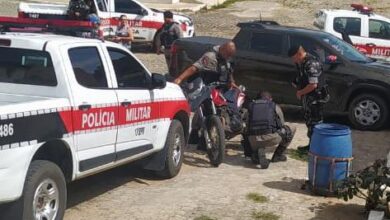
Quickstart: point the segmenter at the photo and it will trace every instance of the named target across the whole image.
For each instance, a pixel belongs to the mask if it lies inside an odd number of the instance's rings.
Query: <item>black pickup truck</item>
[[[276,102],[283,104],[301,105],[295,96],[295,89],[290,85],[297,73],[295,65],[287,55],[288,50],[291,45],[302,45],[306,50],[320,59],[324,65],[324,76],[331,94],[331,100],[326,106],[326,113],[348,114],[350,121],[354,127],[363,130],[379,130],[386,126],[389,118],[390,98],[390,64],[381,63],[366,57],[349,44],[327,33],[319,31],[301,28],[281,26],[273,22],[268,22],[252,21],[254,22],[239,23],[240,30],[234,38],[237,47],[237,51],[234,61],[234,76],[238,84],[242,84],[246,86],[249,96],[253,97],[258,90],[267,90],[271,92]],[[226,42],[231,39],[208,37],[196,37],[177,40],[173,46],[173,60],[170,75],[177,75],[199,58],[202,54],[216,45]],[[327,58],[331,56],[337,56],[336,60]]]

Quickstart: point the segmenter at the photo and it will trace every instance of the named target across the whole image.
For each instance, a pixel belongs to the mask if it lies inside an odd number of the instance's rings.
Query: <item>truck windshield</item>
[[[320,39],[331,46],[340,53],[347,59],[353,62],[359,62],[364,63],[373,62],[373,60],[367,57],[363,54],[361,53],[355,48],[351,45],[338,38],[331,35],[322,35],[321,34]]]
[[[54,69],[50,55],[44,51],[10,48],[4,47],[0,47],[0,82],[3,83],[26,84],[31,85],[52,86],[56,86],[57,82]]]

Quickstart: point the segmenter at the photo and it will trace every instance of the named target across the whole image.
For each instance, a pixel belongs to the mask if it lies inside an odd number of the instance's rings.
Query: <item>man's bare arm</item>
[[[181,75],[180,73],[180,76],[175,79],[174,83],[179,84],[177,85],[181,84],[181,82],[187,79],[193,75],[197,72],[197,68],[196,67],[192,65],[193,66],[191,66],[185,70]]]

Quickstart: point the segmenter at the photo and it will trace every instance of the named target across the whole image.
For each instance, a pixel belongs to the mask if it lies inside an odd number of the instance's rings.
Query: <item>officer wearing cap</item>
[[[174,41],[178,39],[183,37],[183,34],[180,25],[173,20],[173,13],[170,11],[165,11],[164,14],[164,22],[163,26],[159,29],[158,34],[156,37],[156,43],[157,53],[158,55],[164,52],[165,57],[168,68],[170,67],[171,61],[171,47]]]
[[[323,71],[322,63],[314,56],[305,51],[303,47],[299,45],[295,45],[290,48],[288,52],[288,56],[292,58],[297,67],[298,71],[298,75],[292,85],[297,89],[296,96],[300,101],[301,99],[304,112],[304,117],[308,130],[307,134],[310,140],[312,135],[314,126],[318,124],[323,122],[323,104],[329,101],[329,94],[327,90],[327,87],[323,81],[321,76]],[[297,148],[304,152],[308,152],[310,143],[309,141],[309,145]]]

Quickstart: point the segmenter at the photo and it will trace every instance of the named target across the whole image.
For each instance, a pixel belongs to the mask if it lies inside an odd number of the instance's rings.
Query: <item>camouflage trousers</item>
[[[313,133],[314,126],[323,122],[323,111],[324,103],[318,101],[311,97],[304,97],[302,101],[302,104],[304,113],[304,117],[306,125],[308,130],[307,135],[310,140]]]

